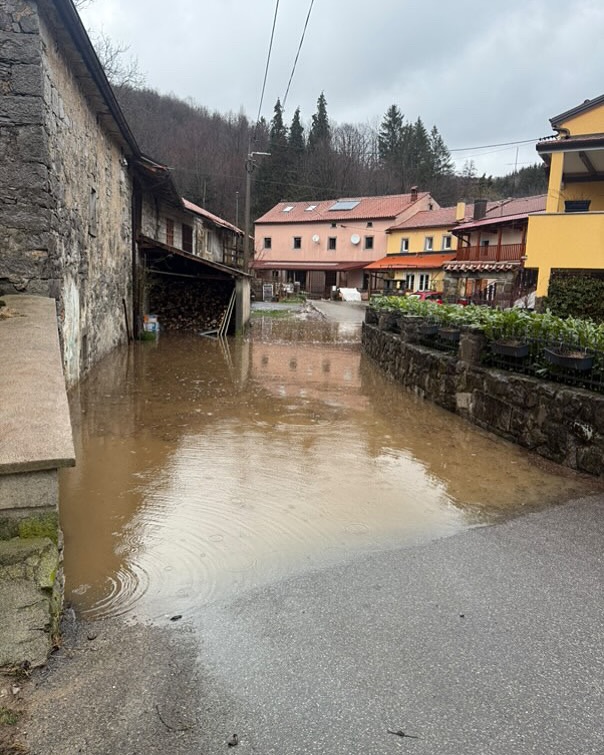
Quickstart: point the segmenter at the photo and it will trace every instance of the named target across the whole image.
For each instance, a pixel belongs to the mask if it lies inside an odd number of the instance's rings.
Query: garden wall
[[[453,351],[446,352],[418,343],[420,319],[415,317],[394,317],[387,313],[379,315],[373,310],[368,310],[362,333],[363,351],[393,379],[414,390],[423,397],[467,419],[477,425],[567,467],[596,475],[604,474],[604,396],[520,374],[482,366],[481,357],[484,347],[484,335],[472,329],[462,328],[459,344]]]

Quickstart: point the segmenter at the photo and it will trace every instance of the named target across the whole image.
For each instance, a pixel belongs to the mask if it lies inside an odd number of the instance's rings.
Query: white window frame
[[[429,290],[430,284],[430,274],[421,273],[419,276],[419,290],[424,291]]]
[[[443,251],[447,251],[452,249],[452,235],[448,234],[446,234],[442,236],[442,249]]]
[[[432,236],[426,236],[424,240],[424,251],[433,251],[434,249],[434,237]]]
[[[401,239],[400,248],[400,252],[402,253],[409,252],[409,237],[402,237]]]

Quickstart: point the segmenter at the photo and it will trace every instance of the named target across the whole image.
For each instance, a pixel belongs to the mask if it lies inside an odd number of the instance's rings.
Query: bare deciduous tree
[[[140,89],[145,83],[145,76],[141,71],[136,56],[127,56],[129,45],[114,41],[102,31],[89,33],[91,40],[108,79],[114,88],[126,86]]]

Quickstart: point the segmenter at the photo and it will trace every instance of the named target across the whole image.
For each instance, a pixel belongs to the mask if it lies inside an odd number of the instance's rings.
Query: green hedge
[[[587,275],[554,275],[550,280],[547,297],[545,304],[552,313],[561,317],[574,317],[593,320],[600,323],[604,322],[604,279]]]

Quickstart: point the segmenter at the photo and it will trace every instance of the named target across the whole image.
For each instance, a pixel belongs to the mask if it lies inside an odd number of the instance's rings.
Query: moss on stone
[[[25,539],[30,538],[34,538],[47,537],[57,546],[58,540],[59,527],[58,516],[56,512],[49,512],[51,513],[38,514],[22,519],[18,521],[18,536]]]

